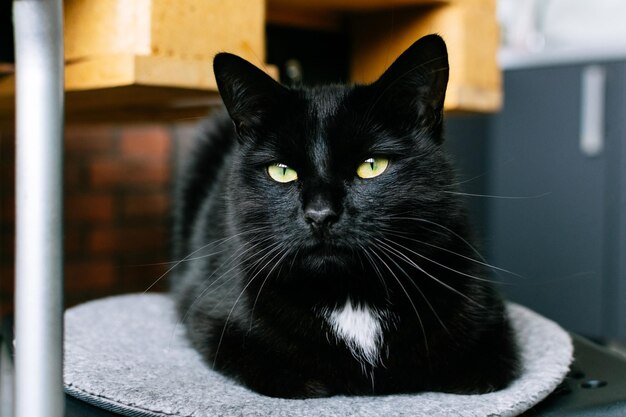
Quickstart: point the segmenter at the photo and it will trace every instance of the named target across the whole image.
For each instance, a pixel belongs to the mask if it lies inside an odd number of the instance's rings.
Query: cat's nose
[[[329,207],[306,207],[304,214],[305,221],[315,230],[319,230],[330,227],[330,226],[337,221],[338,217],[337,213],[333,209]]]

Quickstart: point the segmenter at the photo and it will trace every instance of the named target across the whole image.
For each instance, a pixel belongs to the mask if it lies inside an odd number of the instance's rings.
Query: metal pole
[[[15,417],[61,417],[64,412],[64,400],[62,374],[63,323],[62,196],[63,97],[63,33],[62,0],[13,0],[15,40],[16,76],[16,252],[15,321]]]

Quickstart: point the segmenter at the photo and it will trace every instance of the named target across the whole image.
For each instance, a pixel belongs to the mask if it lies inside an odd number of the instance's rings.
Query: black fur
[[[363,86],[338,85],[292,89],[281,86],[249,63],[231,54],[217,54],[214,63],[216,77],[227,111],[207,121],[176,197],[175,258],[183,261],[177,266],[174,293],[192,345],[207,359],[207,364],[265,395],[296,398],[348,394],[383,394],[429,390],[462,393],[482,393],[503,388],[517,375],[517,353],[502,301],[488,281],[486,268],[473,248],[463,205],[454,193],[455,176],[442,147],[442,108],[448,76],[447,51],[440,37],[432,35],[415,42],[374,84]],[[323,313],[342,307],[348,298],[356,305],[365,305],[380,312],[383,326],[380,360],[372,364],[354,357],[343,338],[336,337]],[[372,155],[391,160],[385,173],[369,180],[357,177],[356,168]],[[278,184],[268,176],[267,165],[279,161],[298,171],[298,181]],[[304,216],[311,207],[333,213],[328,225],[313,229]]]

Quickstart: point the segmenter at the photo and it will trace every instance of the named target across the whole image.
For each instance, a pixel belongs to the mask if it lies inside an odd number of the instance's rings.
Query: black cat
[[[347,394],[384,394],[430,390],[459,393],[484,393],[505,387],[516,376],[517,358],[514,340],[501,299],[489,283],[485,265],[472,247],[465,211],[455,192],[455,177],[442,147],[443,103],[448,77],[447,47],[441,38],[433,34],[416,41],[373,85],[333,85],[311,88],[285,88],[242,58],[221,52],[214,59],[215,76],[227,111],[207,122],[176,195],[175,257],[182,261],[176,269],[174,293],[192,345],[203,355],[210,366],[264,395],[299,398]]]

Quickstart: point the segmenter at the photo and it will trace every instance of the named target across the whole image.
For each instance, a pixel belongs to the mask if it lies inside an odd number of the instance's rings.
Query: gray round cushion
[[[211,370],[188,344],[171,299],[163,294],[143,294],[112,297],[91,302],[69,309],[65,315],[65,389],[67,393],[91,404],[129,416],[283,416],[287,417],[310,416],[510,416],[517,415],[537,404],[558,386],[568,370],[573,351],[570,336],[555,323],[519,305],[509,304],[508,311],[521,349],[523,374],[505,390],[482,395],[461,395],[427,392],[423,393],[369,397],[338,396],[320,399],[294,400],[272,398],[260,395]]]

